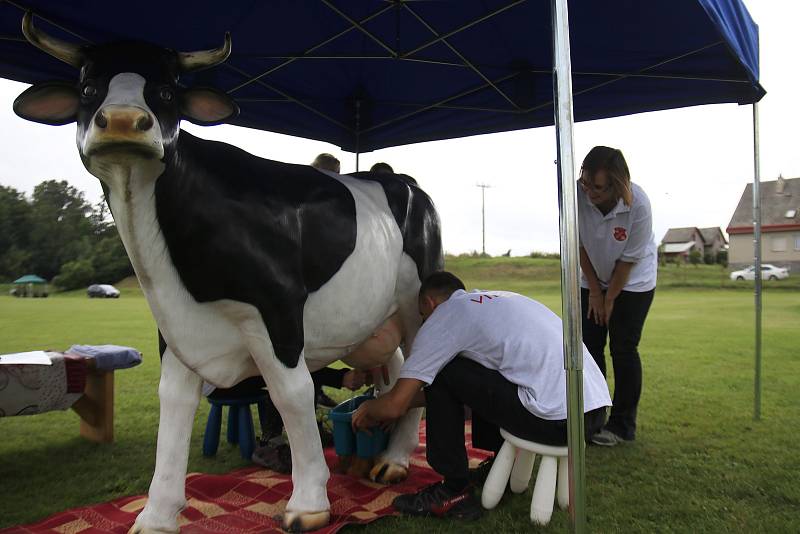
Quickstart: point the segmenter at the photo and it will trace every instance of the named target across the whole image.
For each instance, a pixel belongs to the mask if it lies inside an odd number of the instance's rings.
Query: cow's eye
[[[97,89],[92,85],[85,85],[82,90],[81,92],[82,96],[86,97],[87,98],[93,98],[97,93]]]
[[[159,97],[163,100],[167,102],[171,101],[173,99],[174,95],[173,91],[169,88],[162,88],[159,93]]]

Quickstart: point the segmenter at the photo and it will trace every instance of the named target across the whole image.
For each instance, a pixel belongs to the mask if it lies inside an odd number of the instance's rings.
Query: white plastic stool
[[[568,469],[568,448],[546,445],[521,439],[500,428],[501,434],[505,441],[494,461],[483,487],[481,499],[483,508],[492,509],[497,505],[504,493],[506,485],[510,481],[510,488],[515,493],[522,493],[528,488],[536,453],[542,456],[533,492],[530,513],[531,521],[541,525],[548,524],[552,515],[553,505],[557,487],[558,503],[563,510],[569,506]]]

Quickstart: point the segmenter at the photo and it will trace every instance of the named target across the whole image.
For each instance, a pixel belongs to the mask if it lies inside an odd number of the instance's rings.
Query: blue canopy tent
[[[33,10],[37,26],[51,35],[74,42],[94,43],[124,39],[144,40],[182,51],[219,47],[225,31],[231,31],[234,52],[222,66],[185,76],[186,84],[212,85],[228,92],[242,109],[234,124],[333,143],[355,153],[404,144],[557,124],[558,145],[564,333],[570,397],[571,507],[574,529],[585,529],[583,506],[583,459],[581,419],[580,331],[574,163],[571,140],[573,122],[672,108],[717,103],[755,104],[766,93],[758,81],[758,29],[740,0],[618,0],[612,3],[583,0],[568,0],[349,0],[285,0],[268,2],[224,3],[208,0],[169,2],[149,0],[121,4],[94,0],[7,0],[0,4],[0,76],[28,83],[53,79],[77,79],[74,69],[27,44],[20,31],[22,12]]]

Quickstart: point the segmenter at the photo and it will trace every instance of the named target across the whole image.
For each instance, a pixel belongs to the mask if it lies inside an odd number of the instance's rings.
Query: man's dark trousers
[[[500,427],[520,438],[550,445],[562,446],[567,444],[567,420],[546,420],[535,416],[526,409],[518,397],[518,386],[510,382],[500,374],[464,357],[457,357],[440,371],[433,383],[424,389],[426,400],[426,446],[428,462],[435,471],[444,476],[446,485],[457,491],[466,486],[469,480],[469,470],[465,442],[464,419],[464,405],[471,406],[474,421],[480,419],[484,433],[491,428],[498,438]],[[604,418],[604,408],[586,414],[587,435],[601,429]],[[494,443],[503,443],[500,438]]]
[[[636,292],[622,291],[615,300],[614,307],[608,326],[596,324],[593,319],[587,319],[589,289],[581,288],[583,341],[603,374],[606,377],[605,347],[608,336],[615,381],[612,407],[606,428],[626,440],[634,440],[636,431],[636,415],[642,387],[642,368],[638,347],[646,317],[654,297],[655,290],[644,292]]]

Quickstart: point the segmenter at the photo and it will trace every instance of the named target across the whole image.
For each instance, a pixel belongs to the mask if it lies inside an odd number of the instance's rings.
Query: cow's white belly
[[[261,320],[258,310],[252,305],[230,300],[199,304],[184,286],[170,258],[156,217],[153,175],[160,175],[161,169],[139,169],[129,173],[116,167],[106,182],[110,186],[109,203],[119,232],[159,329],[178,359],[207,381],[219,387],[229,387],[246,377],[256,375],[258,371],[245,345],[239,325]],[[396,309],[395,288],[402,251],[402,238],[387,203],[382,187],[378,184],[334,175],[353,192],[356,204],[358,230],[355,250],[333,277],[317,291],[309,295],[304,311],[305,355],[310,370],[316,370],[345,355],[366,338]]]
[[[351,192],[355,200],[358,232],[354,252],[349,256],[340,269],[325,285],[309,296],[304,312],[305,358],[310,369],[315,370],[346,355],[358,344],[370,336],[377,327],[398,308],[395,296],[398,271],[403,253],[402,236],[388,205],[384,191],[380,184],[331,173],[326,173],[342,182]]]

